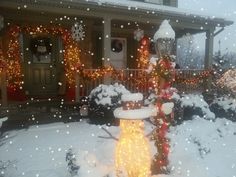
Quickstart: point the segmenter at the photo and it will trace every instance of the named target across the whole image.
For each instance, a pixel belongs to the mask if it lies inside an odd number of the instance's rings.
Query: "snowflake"
[[[72,38],[76,41],[84,40],[85,34],[83,27],[81,24],[76,23],[72,26],[71,30],[72,34]]]

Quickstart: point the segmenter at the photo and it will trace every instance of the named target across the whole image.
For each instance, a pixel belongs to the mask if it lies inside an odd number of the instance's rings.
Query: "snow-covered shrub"
[[[66,160],[68,167],[67,166],[68,171],[72,177],[77,175],[78,173],[78,171],[79,169],[81,167],[76,164],[76,158],[75,154],[72,149],[69,149],[67,153],[66,154]]]
[[[9,161],[4,161],[0,160],[0,177],[12,176],[16,170],[16,164],[15,166],[16,161],[12,161],[8,160]]]
[[[124,94],[130,93],[123,85],[116,83],[113,85],[100,85],[91,91],[90,95],[89,96],[89,115],[90,123],[97,124],[113,124],[115,119],[114,120],[113,111],[114,109],[121,105],[121,96]]]
[[[0,120],[0,129],[2,126],[3,122],[7,121],[9,119],[6,117],[2,118]]]
[[[215,114],[212,112],[211,111],[208,104],[207,103],[204,99],[202,95],[196,94],[189,94],[187,95],[183,95],[181,99],[181,106],[184,107],[188,107],[199,108],[202,113],[204,118],[207,119],[215,119]]]
[[[175,115],[176,120],[175,120],[177,124],[183,123],[181,122],[183,121],[192,119],[194,115],[197,115],[202,117],[206,119],[215,119],[215,114],[211,111],[209,106],[207,102],[204,100],[203,95],[199,94],[188,94],[178,95],[176,94],[173,98],[177,104],[175,104],[175,112],[181,112],[181,114],[176,117]]]
[[[235,98],[231,98],[227,96],[223,97],[219,97],[215,99],[211,105],[211,109],[214,111],[217,116],[217,117],[226,118],[233,121],[236,121],[236,100]]]

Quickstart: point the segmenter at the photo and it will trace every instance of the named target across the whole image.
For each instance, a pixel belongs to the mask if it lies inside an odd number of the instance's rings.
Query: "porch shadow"
[[[0,117],[8,117],[7,121],[2,124],[1,131],[3,132],[11,130],[18,129],[27,128],[32,125],[36,125],[52,123],[59,122],[67,122],[80,121],[81,118],[79,110],[81,105],[78,103],[66,102],[62,102],[62,100],[57,99],[55,100],[50,100],[52,101],[44,100],[30,102],[18,103],[11,103],[6,107],[0,107]]]

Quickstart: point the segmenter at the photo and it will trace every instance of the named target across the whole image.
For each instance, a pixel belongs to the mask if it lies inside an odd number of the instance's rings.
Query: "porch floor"
[[[57,122],[68,122],[77,121],[82,118],[80,115],[79,110],[79,106],[81,106],[77,103],[69,102],[63,102],[59,99],[49,101],[47,100],[40,100],[28,102],[19,103],[15,102],[10,102],[8,106],[6,107],[0,107],[0,118],[3,117],[8,117],[8,121],[3,123],[3,125],[1,129],[1,131],[5,131],[14,129],[27,128],[31,125],[43,124]]]

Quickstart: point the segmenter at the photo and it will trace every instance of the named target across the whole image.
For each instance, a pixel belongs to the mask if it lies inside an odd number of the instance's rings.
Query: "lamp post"
[[[166,138],[166,134],[171,121],[173,118],[173,111],[174,103],[170,100],[174,90],[170,88],[174,80],[174,68],[175,64],[172,60],[171,54],[173,46],[175,39],[175,33],[167,20],[164,20],[157,31],[154,36],[155,48],[158,58],[157,62],[154,69],[154,75],[156,83],[155,84],[157,88],[155,89],[158,97],[156,104],[158,111],[159,109],[157,116],[155,120],[156,128],[156,132],[154,136],[156,148],[157,148],[157,152],[154,159],[152,166],[152,173],[159,173],[166,168],[168,164],[168,160],[169,146],[168,139]]]
[[[170,38],[158,38],[155,43],[155,49],[157,54],[159,58],[161,58],[167,55],[171,55],[171,54],[173,47],[174,43],[174,39]]]

